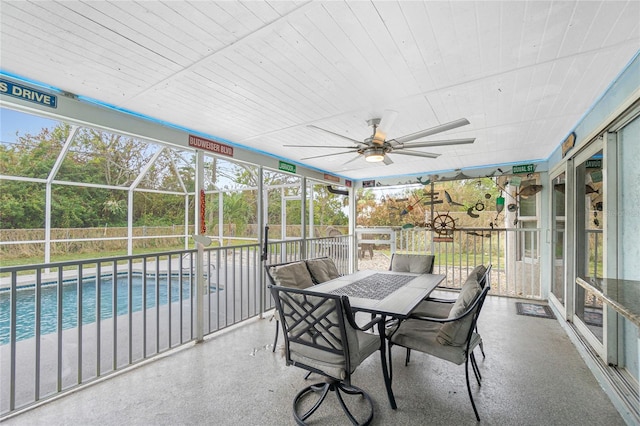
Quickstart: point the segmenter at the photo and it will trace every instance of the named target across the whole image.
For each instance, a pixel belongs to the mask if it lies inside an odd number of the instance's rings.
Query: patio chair
[[[407,272],[423,274],[429,274],[433,272],[435,256],[433,255],[421,255],[403,254],[393,253],[391,260],[389,270],[399,272]]]
[[[386,374],[384,330],[379,324],[382,320],[378,317],[363,327],[356,326],[347,297],[278,286],[270,286],[285,338],[285,349],[286,363],[325,376],[328,380],[305,387],[296,394],[293,404],[293,415],[297,424],[302,425],[319,408],[330,392],[334,392],[345,414],[354,425],[368,425],[373,417],[373,402],[365,391],[351,384],[351,377],[357,367],[374,352],[379,350],[383,361],[383,370]],[[365,414],[358,415],[364,419],[357,420],[346,402],[364,404]],[[384,374],[390,401],[392,397],[389,378]],[[378,334],[363,332],[378,324]],[[361,395],[363,399],[344,398],[349,395]],[[315,394],[319,398],[313,403]],[[306,410],[300,412],[303,404]],[[313,404],[307,409],[308,404]]]
[[[457,299],[446,299],[429,297],[420,303],[412,313],[419,316],[422,316],[438,318],[446,318],[448,317],[453,306]],[[490,263],[485,269],[485,265],[479,265],[474,268],[469,275],[462,288],[469,283],[477,282],[480,287],[483,288],[489,283],[492,266]],[[480,340],[479,346],[484,359],[485,358],[485,354],[482,340]],[[475,330],[477,334],[477,324]]]
[[[275,285],[303,289],[313,286],[315,283],[304,261],[294,261],[271,265],[265,264],[266,275],[271,285]],[[272,351],[275,352],[280,327],[277,318],[274,312],[274,316],[270,319],[276,319],[276,324],[274,340]]]
[[[472,394],[469,377],[469,364],[470,362],[477,382],[480,387],[481,377],[473,351],[476,346],[481,342],[481,337],[475,330],[476,323],[486,296],[490,289],[487,284],[482,290],[478,284],[465,286],[452,308],[447,318],[436,318],[420,316],[413,314],[406,320],[401,322],[396,328],[388,330],[390,377],[393,378],[392,365],[392,347],[396,345],[408,348],[405,364],[408,364],[411,349],[431,355],[453,363],[457,365],[465,364],[465,370],[467,389],[477,421],[480,419]]]

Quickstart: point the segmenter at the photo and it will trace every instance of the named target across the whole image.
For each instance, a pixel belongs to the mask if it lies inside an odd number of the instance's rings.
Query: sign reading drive
[[[57,96],[53,95],[22,85],[14,83],[0,78],[0,93],[24,100],[36,103],[45,106],[53,108],[57,108]]]
[[[188,141],[189,145],[193,147],[202,149],[226,156],[233,157],[234,151],[232,146],[227,145],[211,140],[192,135],[189,135]]]

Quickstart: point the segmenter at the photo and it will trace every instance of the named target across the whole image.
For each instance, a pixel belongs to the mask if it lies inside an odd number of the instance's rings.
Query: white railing
[[[0,419],[40,401],[64,393],[174,348],[197,340],[196,267],[197,249],[162,253],[0,268]],[[265,286],[260,247],[258,243],[228,247],[205,248],[203,252],[203,268],[202,331],[206,335],[260,314],[274,306]],[[267,263],[331,255],[342,273],[348,273],[349,236],[277,241],[268,244]]]
[[[198,326],[206,335],[260,314],[274,306],[267,291],[261,256],[263,247],[256,243],[242,246],[206,248],[203,253],[203,277],[202,324],[197,324],[196,283],[197,249],[152,254],[0,268],[0,417],[5,417],[37,402],[64,393],[169,350],[196,341]],[[373,244],[373,249],[417,253],[433,253],[436,257],[435,272],[447,274],[447,286],[459,287],[470,270],[478,263],[492,264],[492,294],[533,298],[540,298],[539,261],[538,256],[539,230],[491,230],[481,229],[456,231],[446,240],[434,240],[430,230],[359,229],[357,233],[371,236],[355,242],[352,235],[268,242],[265,263],[275,263],[324,256],[332,257],[342,275],[350,272],[350,247],[360,244]]]
[[[0,416],[4,416],[18,409],[70,390],[194,340],[196,335],[195,270],[197,250],[187,250],[144,255],[0,268],[0,390]],[[204,251],[203,331],[208,334],[259,314],[263,306],[265,293],[261,287],[260,246],[256,244],[223,248],[211,248]]]
[[[373,250],[381,250],[390,255],[395,252],[435,255],[434,273],[446,274],[446,287],[459,288],[464,282],[469,272],[478,264],[492,264],[491,281],[492,289],[490,294],[506,296],[538,299],[542,298],[540,275],[540,260],[539,255],[540,229],[507,229],[473,228],[454,230],[446,235],[439,235],[430,229],[422,228],[401,229],[393,228],[357,228],[359,250],[368,250],[368,245],[373,245]]]

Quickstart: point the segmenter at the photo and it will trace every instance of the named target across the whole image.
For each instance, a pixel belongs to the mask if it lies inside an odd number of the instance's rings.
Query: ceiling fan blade
[[[350,153],[357,152],[357,149],[353,149],[355,150],[341,152],[337,153],[333,153],[320,155],[302,158],[299,160],[305,160],[319,158],[333,156],[346,154]]]
[[[313,129],[322,131],[330,134],[350,141],[354,143],[360,145],[358,146],[363,145],[362,142],[334,132],[318,127],[314,125],[307,125],[308,128],[312,128]]]
[[[384,114],[377,127],[374,135],[372,139],[372,142],[377,145],[382,145],[386,139],[386,135],[388,134],[394,123],[398,115],[398,112],[393,110],[385,110]]]
[[[387,165],[393,164],[393,162],[389,156],[387,155],[385,155],[383,161],[384,164]]]
[[[436,158],[440,156],[441,154],[432,153],[416,151],[408,150],[394,150],[391,154],[396,154],[413,156],[429,158]]]
[[[314,148],[327,148],[348,149],[359,149],[359,147],[349,146],[339,146],[325,145],[319,146],[301,145],[297,145],[285,144],[284,147],[293,147]]]
[[[399,143],[403,143],[411,141],[419,138],[424,137],[442,132],[466,125],[470,124],[466,118],[462,118],[457,120],[427,129],[411,134],[403,136],[398,138],[394,138],[395,141]]]
[[[395,111],[391,109],[386,109],[388,110],[385,110],[379,125],[385,132],[388,132],[393,126],[393,125],[398,117],[398,111]]]
[[[344,166],[362,157],[361,156],[360,154],[359,154],[341,165],[342,166]]]
[[[382,118],[378,127],[379,128],[381,128],[384,132],[388,133],[392,127],[398,115],[398,112],[393,110],[385,110],[384,114]]]
[[[464,138],[462,139],[436,140],[432,141],[417,142],[394,144],[393,147],[395,149],[410,148],[427,147],[433,147],[455,145],[471,144],[475,142],[475,138]]]

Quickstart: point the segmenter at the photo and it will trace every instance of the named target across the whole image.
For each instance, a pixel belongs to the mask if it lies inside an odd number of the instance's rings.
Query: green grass
[[[51,262],[59,262],[83,260],[125,256],[127,255],[127,249],[119,249],[121,250],[101,251],[97,252],[69,253],[51,256]],[[44,263],[44,255],[33,256],[9,257],[5,255],[0,255],[0,267],[22,266],[25,265],[40,264]],[[155,247],[139,248],[134,249],[134,255],[157,253],[162,252],[184,250],[184,244],[175,244]],[[233,240],[231,241],[226,241],[227,244],[242,245],[255,243],[255,241],[248,240],[244,241],[240,240]],[[219,247],[217,241],[213,241],[211,247]],[[192,244],[188,247],[192,249],[196,247]]]
[[[113,257],[124,256],[128,255],[126,249],[120,250],[104,251],[89,253],[72,253],[60,255],[55,255],[51,256],[51,262],[60,262],[80,260],[104,258]],[[38,256],[14,258],[8,258],[4,256],[0,258],[0,267],[6,267],[27,265],[34,264],[40,264],[44,263],[44,255],[38,255]],[[172,245],[174,246],[159,247],[138,249],[134,250],[134,254],[144,254],[177,250],[181,250],[185,247],[183,246]]]

